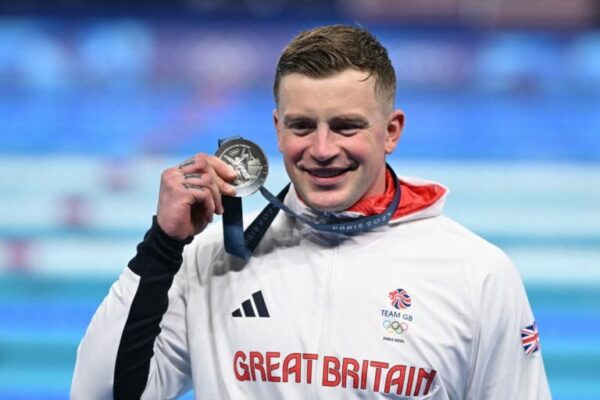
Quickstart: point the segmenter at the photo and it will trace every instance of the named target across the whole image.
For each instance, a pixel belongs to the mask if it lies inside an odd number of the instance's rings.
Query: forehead
[[[345,110],[349,108],[359,108],[370,111],[380,106],[376,95],[374,78],[369,76],[368,72],[349,69],[329,76],[320,78],[315,78],[299,73],[292,73],[282,77],[279,87],[279,109],[291,112],[305,112],[319,110]]]

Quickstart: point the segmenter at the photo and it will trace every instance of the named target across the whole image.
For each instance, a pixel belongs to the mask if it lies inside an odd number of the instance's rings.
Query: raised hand
[[[223,161],[215,157],[203,153],[199,153],[176,167],[169,168],[162,173],[157,213],[157,221],[162,230],[173,238],[182,240],[202,232],[213,219],[214,214],[220,215],[224,212],[221,200],[222,195],[235,195],[235,188],[227,182],[236,178],[236,172]]]

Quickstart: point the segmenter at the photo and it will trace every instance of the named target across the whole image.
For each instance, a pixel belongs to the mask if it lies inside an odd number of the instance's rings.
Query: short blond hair
[[[369,32],[361,28],[345,25],[330,25],[320,27],[302,32],[295,37],[284,50],[278,61],[273,89],[276,103],[279,104],[279,87],[281,79],[287,74],[298,73],[315,78],[324,78],[348,69],[352,69],[368,72],[375,80],[375,93],[380,96],[384,103],[393,108],[396,86],[396,79],[395,72],[385,47]]]

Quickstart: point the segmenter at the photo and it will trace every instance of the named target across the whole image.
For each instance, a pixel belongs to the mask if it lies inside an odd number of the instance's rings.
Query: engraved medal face
[[[268,174],[268,162],[264,153],[260,147],[254,143],[244,139],[232,139],[222,144],[217,151],[215,155],[234,169],[237,175],[234,181],[230,182],[236,189],[235,197],[243,197],[252,194],[258,190],[264,183]]]

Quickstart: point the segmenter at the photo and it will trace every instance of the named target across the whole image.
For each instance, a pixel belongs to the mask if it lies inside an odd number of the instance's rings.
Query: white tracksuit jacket
[[[194,387],[196,399],[348,399],[361,398],[522,400],[551,398],[540,351],[525,354],[520,331],[535,322],[520,277],[505,253],[441,214],[445,194],[429,205],[372,231],[352,235],[319,233],[295,218],[280,211],[248,263],[224,253],[221,226],[207,229],[185,248],[182,266],[175,260],[167,285],[141,293],[142,279],[152,288],[154,272],[136,272],[126,268],[96,313],[79,348],[72,389],[72,399],[113,399],[113,383],[116,398],[173,399]],[[297,212],[311,215],[291,188],[284,202]],[[152,308],[160,291],[169,296],[157,318]],[[143,258],[140,264],[165,264],[160,255]],[[154,327],[153,334],[135,331],[141,325]],[[428,185],[423,181],[401,178],[415,186]],[[137,393],[128,389],[135,380],[140,389]],[[146,356],[140,354],[141,343],[146,343]],[[126,365],[115,373],[116,364]],[[136,312],[131,310],[137,296]]]

